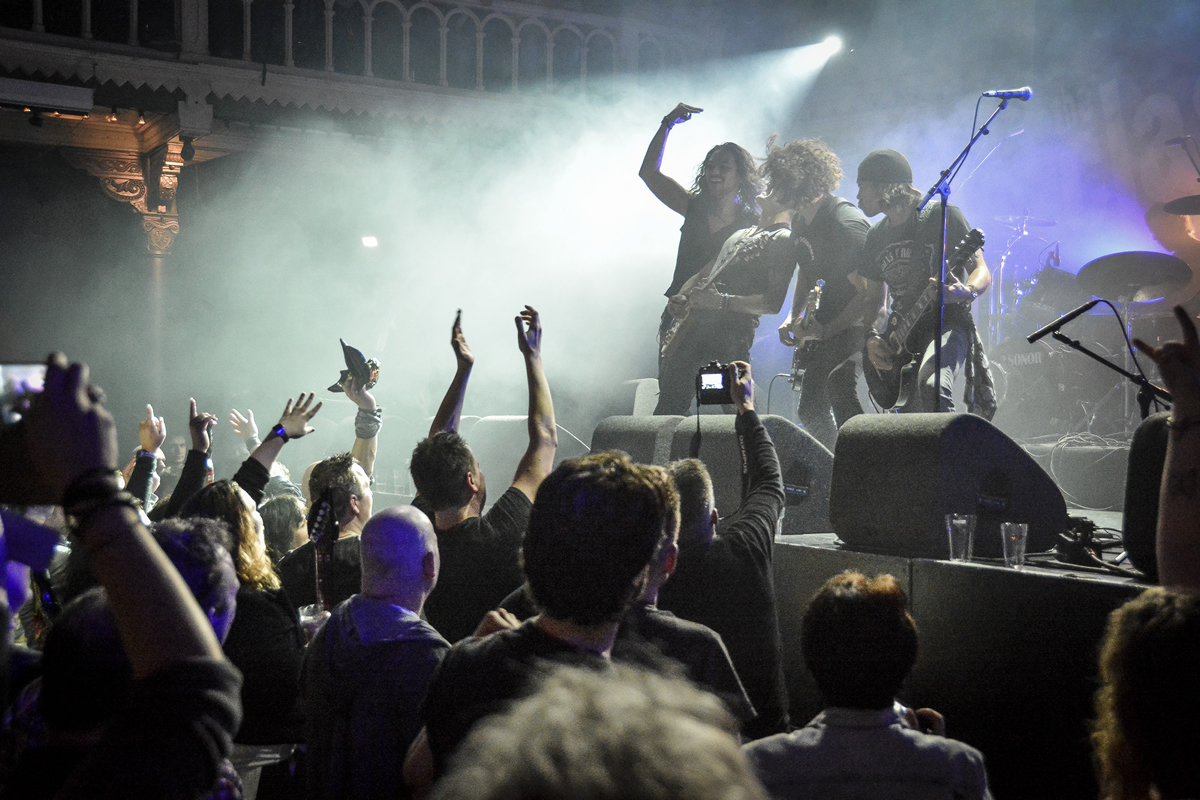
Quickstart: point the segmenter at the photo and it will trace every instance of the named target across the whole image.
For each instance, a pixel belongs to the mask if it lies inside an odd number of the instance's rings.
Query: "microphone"
[[[1039,329],[1027,336],[1027,342],[1031,344],[1043,337],[1057,331],[1071,321],[1090,310],[1102,300],[1099,299],[1093,299]]]
[[[1180,136],[1182,137],[1177,137],[1167,140],[1164,144],[1167,146],[1183,145],[1187,139],[1192,138],[1189,136]]]
[[[1028,101],[1033,95],[1033,90],[1027,86],[1018,89],[1004,90],[991,90],[982,92],[982,97],[991,97],[1003,99],[1019,99],[1023,101]]]

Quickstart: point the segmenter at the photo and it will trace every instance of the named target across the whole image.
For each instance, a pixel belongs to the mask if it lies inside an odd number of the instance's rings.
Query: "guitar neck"
[[[897,341],[905,343],[911,330],[933,303],[939,292],[940,280],[928,285],[913,305],[896,326]],[[967,262],[982,245],[982,235],[977,229],[971,231],[958,246],[947,267],[947,273],[951,273]]]

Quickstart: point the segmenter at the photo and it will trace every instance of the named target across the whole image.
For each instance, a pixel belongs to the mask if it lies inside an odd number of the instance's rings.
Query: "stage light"
[[[105,115],[105,120],[110,123],[116,123],[118,120],[118,116],[116,107],[112,107],[109,114]]]
[[[843,44],[839,36],[831,35],[824,40],[823,45],[827,53],[831,56],[839,52],[842,48]]]
[[[378,239],[374,236],[362,236],[362,242],[363,246],[369,248],[373,248],[378,247]]]

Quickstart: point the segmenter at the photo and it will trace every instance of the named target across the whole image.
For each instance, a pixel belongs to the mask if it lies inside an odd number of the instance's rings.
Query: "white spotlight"
[[[842,48],[842,41],[839,37],[831,35],[824,40],[823,45],[829,55],[837,54]]]
[[[362,239],[362,243],[364,247],[370,248],[374,248],[378,246],[378,239],[374,236],[363,236]]]

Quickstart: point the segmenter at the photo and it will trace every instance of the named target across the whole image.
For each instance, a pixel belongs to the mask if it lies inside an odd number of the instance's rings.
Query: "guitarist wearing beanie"
[[[971,230],[961,210],[950,204],[947,216],[946,246],[950,270],[944,290],[945,307],[940,374],[934,375],[934,340],[938,315],[936,283],[942,271],[936,262],[941,211],[936,201],[917,211],[921,194],[913,185],[910,162],[896,150],[876,150],[860,163],[857,176],[859,206],[867,216],[886,215],[868,233],[859,274],[866,282],[866,290],[878,298],[879,313],[866,341],[864,371],[873,400],[884,409],[899,407],[902,412],[955,411],[952,390],[954,377],[967,361],[973,343],[978,341],[970,304],[989,288],[992,276],[980,252],[982,234]]]

